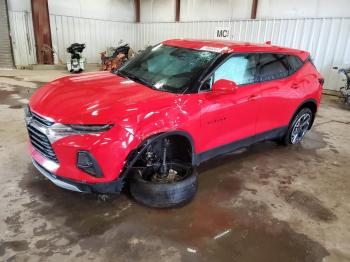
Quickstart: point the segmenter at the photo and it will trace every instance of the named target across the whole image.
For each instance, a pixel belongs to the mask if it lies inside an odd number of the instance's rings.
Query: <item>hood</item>
[[[141,111],[146,112],[151,112],[161,107],[170,107],[177,95],[170,93],[157,91],[138,83],[121,77],[109,72],[96,72],[64,77],[49,83],[37,90],[31,98],[29,104],[32,110],[40,115],[50,118],[56,122],[64,124],[108,124],[113,123],[132,114],[136,114]]]

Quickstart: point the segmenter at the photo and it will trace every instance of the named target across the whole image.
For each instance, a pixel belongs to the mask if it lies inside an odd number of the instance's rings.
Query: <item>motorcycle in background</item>
[[[82,53],[85,48],[85,44],[73,43],[67,48],[67,52],[71,54],[70,60],[68,61],[67,62],[67,68],[69,72],[79,73],[80,72],[84,71],[85,59],[86,58],[82,57]]]
[[[345,104],[350,105],[350,67],[348,68],[343,68],[333,67],[333,69],[338,70],[338,73],[346,75],[345,76],[345,86],[341,87],[340,90],[340,95],[342,99],[343,99]]]
[[[134,53],[128,44],[124,44],[124,45],[119,46],[116,48],[110,48],[106,51],[100,53],[101,57],[101,70],[104,71],[110,71],[119,68],[120,66],[134,55]],[[108,54],[111,53],[111,55]]]

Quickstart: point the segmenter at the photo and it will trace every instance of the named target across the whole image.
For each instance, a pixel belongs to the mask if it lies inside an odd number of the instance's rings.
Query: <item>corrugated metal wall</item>
[[[35,42],[33,30],[32,16],[31,12],[23,12],[9,11],[9,16],[11,37],[14,57],[16,67],[17,66],[24,66],[32,64],[36,64],[36,57]]]
[[[282,19],[240,20],[221,22],[191,22],[137,23],[120,22],[55,15],[50,15],[51,29],[53,46],[61,60],[65,62],[67,58],[66,48],[73,42],[85,42],[87,47],[84,53],[89,63],[100,62],[100,53],[110,46],[116,46],[120,40],[128,43],[136,50],[143,48],[147,45],[157,43],[170,38],[187,38],[214,39],[215,27],[228,25],[231,29],[231,39],[238,41],[263,42],[271,40],[273,44],[310,51],[316,65],[326,79],[326,89],[337,90],[341,84],[341,77],[331,68],[335,65],[350,64],[350,18],[316,18]],[[14,49],[16,65],[22,65],[35,63],[34,43],[33,39],[30,13],[10,12],[10,18],[12,31],[14,44]]]
[[[84,51],[84,55],[86,58],[88,63],[100,63],[100,57],[99,53],[105,51],[107,47],[113,46],[117,46],[120,40],[126,43],[128,43],[132,46],[136,45],[136,23],[120,22],[76,17],[56,15],[50,15],[50,21],[53,47],[57,52],[59,58],[64,62],[69,58],[66,48],[71,44],[77,42],[86,44],[86,48]]]
[[[0,0],[0,25],[1,23],[0,30],[0,68],[13,68],[14,65],[13,60],[12,54],[11,41],[9,35],[9,27],[7,9],[7,5],[6,0]]]

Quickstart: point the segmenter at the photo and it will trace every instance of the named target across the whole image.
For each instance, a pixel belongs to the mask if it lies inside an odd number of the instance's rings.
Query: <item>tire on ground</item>
[[[131,174],[130,192],[134,199],[139,202],[149,207],[164,208],[174,207],[183,205],[191,201],[194,197],[196,193],[198,186],[198,176],[197,172],[194,168],[191,174],[184,179],[180,181],[172,183],[166,184],[155,183],[148,181],[144,180],[141,176],[135,173]]]
[[[278,142],[283,145],[287,145],[292,144],[291,141],[291,135],[293,128],[300,116],[306,113],[309,113],[313,118],[313,114],[310,108],[306,107],[304,107],[295,115],[291,123],[288,128],[287,132],[286,133]]]

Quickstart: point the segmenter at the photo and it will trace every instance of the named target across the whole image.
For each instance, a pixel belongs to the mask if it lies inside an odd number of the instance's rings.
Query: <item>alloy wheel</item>
[[[300,142],[303,138],[307,132],[310,125],[311,119],[311,115],[308,113],[304,113],[299,117],[294,126],[291,133],[291,140],[290,140],[292,144],[296,144]]]

